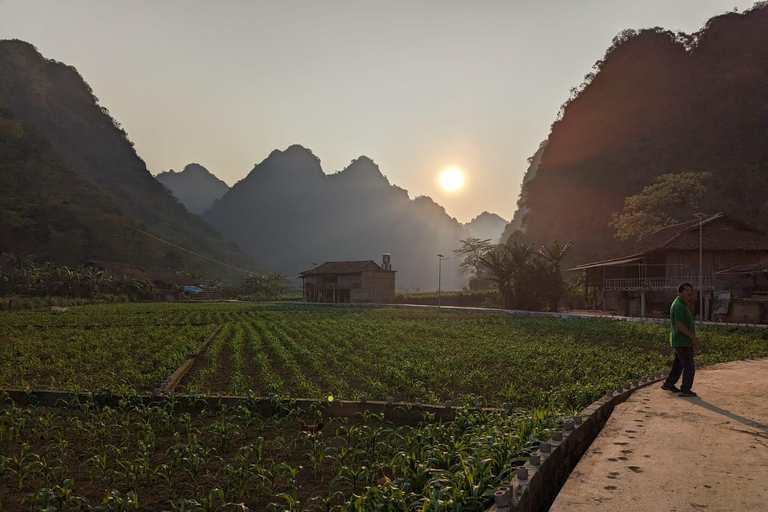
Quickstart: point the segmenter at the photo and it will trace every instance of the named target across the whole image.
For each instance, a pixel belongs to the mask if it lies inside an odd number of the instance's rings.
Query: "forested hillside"
[[[438,252],[448,256],[468,234],[463,226],[430,198],[422,196],[411,201],[406,190],[390,184],[374,162],[361,156],[342,171],[331,175],[325,175],[317,157],[308,149],[295,145],[283,151],[274,151],[207,211],[204,218],[257,259],[289,275],[312,268],[312,263],[340,260],[373,260],[381,264],[381,253],[391,252],[393,269],[397,271],[397,286],[437,289]],[[458,261],[452,259],[443,263],[443,287],[460,288],[466,281],[457,274]]]
[[[713,178],[697,209],[710,213],[725,210],[761,228],[768,229],[768,29],[768,5],[761,3],[743,14],[729,13],[711,19],[699,33],[687,35],[656,28],[637,32],[629,30],[620,34],[580,87],[576,88],[555,122],[534,178],[524,185],[521,207],[525,210],[524,224],[527,239],[574,241],[569,260],[580,261],[596,257],[619,242],[613,239],[614,230],[608,227],[612,214],[621,210],[626,196],[637,194],[657,176],[670,173],[710,172]]]
[[[32,45],[21,41],[0,41],[0,215],[2,219],[0,252],[23,252],[39,257],[72,264],[93,259],[108,259],[150,266],[192,267],[217,272],[220,267],[158,242],[127,227],[138,227],[187,248],[237,266],[253,265],[253,261],[198,217],[189,213],[149,172],[121,127],[99,103],[88,85],[73,67],[43,58]]]

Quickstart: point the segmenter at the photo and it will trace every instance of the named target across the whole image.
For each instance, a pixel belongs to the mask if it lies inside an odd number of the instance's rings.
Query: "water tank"
[[[383,264],[382,265],[382,269],[387,270],[391,270],[391,263],[390,265],[391,255],[388,253],[384,253],[382,259]]]

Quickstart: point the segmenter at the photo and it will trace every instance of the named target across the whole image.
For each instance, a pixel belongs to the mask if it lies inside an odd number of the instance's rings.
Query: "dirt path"
[[[617,407],[598,437],[572,473],[550,510],[554,512],[619,511],[623,512],[742,511],[768,511],[768,359],[720,364],[697,371],[693,388],[700,396],[696,398],[682,398],[662,390],[656,385],[638,391],[626,402]]]

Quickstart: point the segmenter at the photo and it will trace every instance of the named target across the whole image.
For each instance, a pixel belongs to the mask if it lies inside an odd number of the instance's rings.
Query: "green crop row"
[[[559,423],[558,411],[547,408],[529,415],[483,414],[459,411],[455,420],[445,424],[428,420],[419,425],[396,427],[374,414],[364,414],[353,420],[324,417],[319,408],[310,414],[289,404],[270,417],[260,416],[245,407],[195,413],[179,412],[172,400],[160,405],[146,406],[127,396],[118,408],[102,407],[92,402],[75,400],[56,409],[32,406],[16,407],[5,398],[0,405],[0,510],[286,510],[297,511],[452,510],[483,511],[491,504],[496,487],[513,476],[513,471]],[[302,430],[299,421],[324,424],[320,434]]]

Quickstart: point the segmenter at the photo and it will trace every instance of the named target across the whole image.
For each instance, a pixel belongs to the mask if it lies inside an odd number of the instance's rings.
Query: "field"
[[[134,304],[78,307],[56,315],[47,311],[0,314],[0,389],[108,390],[125,396],[119,407],[103,407],[86,400],[71,400],[55,408],[14,405],[5,397],[0,413],[0,510],[53,510],[241,510],[463,510],[484,510],[492,501],[492,490],[512,475],[512,469],[568,415],[583,408],[608,389],[667,367],[670,360],[666,326],[596,320],[522,319],[503,315],[395,309],[329,308],[290,304],[232,304]],[[407,403],[419,397],[426,403],[513,405],[513,414],[460,412],[455,421],[443,424],[427,416],[418,426],[393,425],[370,413],[350,420],[324,416],[320,407],[308,413],[291,405],[290,397],[358,399],[363,394],[372,400],[390,397]],[[182,392],[284,397],[273,416],[259,416],[246,407],[188,413],[173,401],[144,406],[135,394],[156,389],[219,325],[223,326],[178,389]],[[704,364],[735,359],[766,351],[768,344],[757,331],[714,328],[701,332],[704,351],[696,358]],[[321,435],[299,429],[299,421],[324,424]]]

